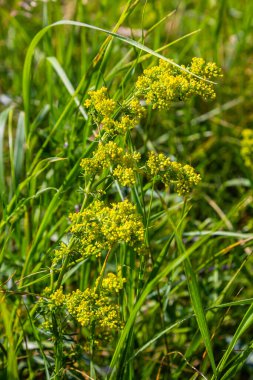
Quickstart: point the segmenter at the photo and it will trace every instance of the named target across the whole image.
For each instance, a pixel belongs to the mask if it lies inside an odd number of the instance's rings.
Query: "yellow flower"
[[[191,64],[187,69],[194,74],[201,76],[204,80],[200,79],[178,68],[173,66],[169,63],[161,60],[158,66],[157,66],[144,70],[143,74],[138,79],[136,83],[136,96],[140,98],[144,98],[148,104],[152,104],[152,108],[164,109],[169,108],[172,102],[177,101],[185,100],[192,96],[197,95],[201,96],[205,100],[211,100],[215,98],[214,84],[206,81],[205,80],[211,80],[221,76],[220,70],[215,63],[207,63],[201,58],[193,58]],[[183,65],[182,68],[186,68]]]
[[[90,98],[85,101],[84,105],[88,108],[89,108],[93,107],[95,111],[99,114],[101,114],[101,116],[106,117],[110,116],[114,111],[116,107],[116,102],[108,97],[107,92],[107,88],[103,87],[96,91],[89,91],[88,95],[89,94]]]
[[[162,181],[165,185],[176,184],[176,190],[179,195],[185,195],[189,194],[192,190],[193,186],[198,184],[201,179],[200,175],[195,172],[194,168],[189,165],[183,165],[180,163],[174,162],[172,161],[162,153],[158,154],[154,152],[150,152],[146,165],[147,174],[151,175],[157,179]]]
[[[123,285],[126,281],[126,279],[122,277],[122,274],[118,272],[118,274],[117,275],[111,272],[109,272],[101,281],[101,277],[98,277],[95,284],[95,287],[101,289],[99,290],[106,294],[115,293],[119,293],[119,291],[123,289]],[[100,283],[101,283],[101,287],[99,288]]]
[[[141,105],[138,99],[134,98],[125,106],[123,107],[116,120],[115,115],[116,107],[116,102],[112,99],[110,99],[107,92],[107,88],[103,87],[96,91],[89,91],[89,97],[84,104],[89,110],[93,120],[97,126],[101,127],[104,131],[111,135],[120,134],[124,134],[136,126],[145,113],[145,109]]]
[[[98,288],[98,283],[100,282],[100,278],[96,279],[95,289],[88,288],[83,291],[79,290],[79,289],[71,293],[66,296],[66,305],[67,309],[72,316],[83,326],[89,327],[93,324],[99,328],[112,330],[111,329],[120,328],[122,324],[120,320],[119,307],[113,300],[113,299],[122,288],[125,281],[122,277],[120,278],[116,275],[112,273],[109,273],[102,281],[102,286]]]
[[[50,295],[50,299],[56,307],[57,306],[62,306],[64,304],[65,300],[65,294],[64,296],[62,288],[60,288]]]
[[[60,248],[54,251],[53,265],[56,264],[70,253],[68,247],[65,243],[61,242],[59,247]]]
[[[139,153],[137,152],[130,153],[126,152],[113,141],[109,141],[107,144],[99,143],[97,150],[93,152],[93,158],[86,158],[82,160],[80,165],[84,169],[86,174],[94,174],[97,172],[114,167],[113,174],[119,181],[123,186],[132,186],[135,182],[135,173],[138,169],[137,164],[141,157]]]
[[[96,201],[91,204],[89,208],[81,212],[72,214],[70,216],[72,223],[70,230],[73,236],[74,242],[74,249],[80,253],[84,257],[92,255],[100,255],[103,250],[107,250],[123,242],[134,248],[137,252],[141,252],[144,248],[144,229],[141,217],[137,214],[135,206],[131,204],[128,200],[117,203],[113,203],[110,208],[100,201]]]
[[[133,168],[129,168],[118,165],[113,171],[113,176],[116,177],[123,186],[127,186],[129,187],[135,184],[135,173]]]

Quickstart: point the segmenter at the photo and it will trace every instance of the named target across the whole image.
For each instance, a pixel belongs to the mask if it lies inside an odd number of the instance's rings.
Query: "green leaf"
[[[186,273],[189,292],[192,303],[193,310],[194,310],[199,329],[207,351],[209,358],[214,374],[216,374],[216,367],[212,347],[209,330],[208,327],[201,299],[199,286],[196,275],[191,265],[190,259],[188,257],[184,262],[185,273]],[[181,239],[176,233],[175,235],[176,239],[179,249],[181,255],[185,253],[185,249]]]
[[[24,116],[24,112],[21,112],[19,115],[16,134],[14,152],[14,166],[16,183],[17,183],[21,176],[24,162],[25,148],[25,135]]]
[[[88,118],[87,114],[84,109],[81,105],[81,103],[78,98],[79,97],[75,96],[75,91],[73,86],[62,67],[56,58],[57,57],[48,57],[47,59],[51,64],[55,70],[59,77],[62,81],[70,95],[73,96],[75,102],[83,116],[86,121]]]
[[[11,107],[1,112],[0,117],[0,199],[2,198],[5,192],[5,188],[4,169],[4,147],[3,149],[4,143],[4,133],[7,119],[9,114],[12,109],[12,107]]]
[[[253,322],[253,304],[252,302],[240,323],[229,345],[219,363],[217,367],[217,371],[218,377],[222,372],[223,371],[228,360],[236,344],[239,339],[248,328],[252,326]],[[213,375],[212,380],[216,379]]]

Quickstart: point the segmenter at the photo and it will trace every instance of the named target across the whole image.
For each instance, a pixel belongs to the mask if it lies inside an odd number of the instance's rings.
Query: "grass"
[[[20,379],[181,379],[238,380],[253,379],[252,360],[253,300],[252,287],[252,169],[246,165],[241,152],[241,133],[252,124],[251,90],[252,86],[252,3],[231,1],[120,1],[113,6],[108,0],[87,2],[20,2],[15,0],[3,4],[0,10],[1,25],[0,166],[0,266],[1,300],[0,379]],[[109,170],[99,177],[89,178],[83,175],[80,165],[81,159],[91,157],[97,146],[97,133],[84,105],[88,90],[107,86],[110,95],[117,103],[116,114],[121,109],[122,99],[130,99],[137,78],[145,68],[155,66],[160,58],[174,60],[174,64],[188,64],[194,55],[222,66],[223,78],[215,87],[217,99],[206,103],[197,96],[186,102],[176,102],[167,110],[157,111],[147,107],[147,117],[124,138],[117,137],[115,141],[130,151],[137,150],[146,158],[148,151],[162,152],[179,162],[192,165],[201,175],[202,181],[188,200],[138,175],[135,186],[128,189],[111,179]],[[127,198],[135,205],[145,227],[145,243],[150,253],[145,256],[138,255],[125,243],[97,258],[67,257],[57,267],[51,264],[61,241],[71,242],[69,214],[88,207],[104,191],[102,198],[107,204]],[[97,348],[94,342],[95,326],[81,326],[63,308],[51,307],[50,298],[44,291],[47,286],[53,291],[63,288],[65,293],[94,287],[97,277],[114,271],[122,266],[122,275],[128,280],[113,302],[120,305],[122,328],[110,331],[108,339],[102,338]],[[47,328],[42,322],[51,322]]]

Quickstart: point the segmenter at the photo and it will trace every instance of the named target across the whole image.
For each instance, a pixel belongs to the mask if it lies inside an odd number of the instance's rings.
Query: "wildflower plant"
[[[134,72],[127,86],[116,89],[112,81],[104,79],[102,86],[100,74],[96,70],[96,61],[101,59],[99,54],[88,72],[92,72],[91,77],[84,80],[72,99],[78,104],[82,117],[83,140],[75,150],[77,135],[75,128],[70,132],[70,145],[64,144],[64,152],[69,150],[68,164],[74,164],[39,224],[40,210],[33,216],[38,228],[34,241],[25,248],[27,252],[19,286],[21,290],[29,268],[31,259],[43,242],[45,226],[61,196],[65,197],[68,212],[60,218],[50,233],[51,239],[45,249],[44,263],[50,261],[37,302],[31,313],[32,331],[39,331],[35,336],[49,341],[48,352],[41,350],[46,365],[45,376],[55,380],[77,378],[84,374],[93,379],[133,379],[134,369],[133,358],[140,353],[134,348],[143,345],[139,352],[144,351],[146,342],[142,338],[150,335],[148,319],[153,314],[153,335],[164,329],[170,317],[166,310],[169,286],[164,292],[162,282],[166,283],[170,274],[173,283],[179,265],[183,263],[190,294],[197,281],[191,270],[191,264],[181,234],[190,208],[189,204],[194,190],[201,182],[201,176],[189,162],[181,162],[180,157],[173,157],[169,151],[161,152],[159,144],[153,144],[147,132],[145,144],[141,145],[138,136],[149,125],[153,112],[170,109],[174,102],[186,101],[197,95],[206,101],[215,99],[215,81],[221,77],[221,72],[215,63],[207,63],[201,58],[193,58],[189,66],[179,66],[173,61],[160,60],[158,64],[147,68],[134,80]],[[214,370],[213,356],[203,309],[200,315],[196,312],[200,303],[192,305],[211,366]],[[50,137],[58,127],[57,121],[42,148],[35,158],[35,163],[28,162],[31,157],[27,155],[27,168],[31,164],[28,191],[32,190],[42,169],[37,163],[46,145],[55,141]],[[43,186],[36,196],[28,198],[31,204],[45,192],[56,190],[52,185],[44,190]],[[84,99],[81,105],[76,95],[80,89],[84,89]],[[72,105],[71,101],[59,119],[59,125]],[[27,210],[26,225],[32,225],[33,221]],[[62,73],[53,57],[48,60]],[[165,355],[169,355],[169,346],[165,338]],[[31,286],[36,285],[38,281],[31,279]],[[33,142],[28,139],[27,146],[33,146]],[[25,119],[29,122],[29,108]],[[59,162],[63,158],[59,148]],[[157,372],[156,368],[151,370],[152,376]],[[52,179],[49,171],[46,180]],[[78,199],[74,207],[72,201]]]
[[[3,64],[0,103],[0,278],[0,378],[9,380],[30,379],[92,379],[96,380],[191,379],[227,380],[253,377],[250,363],[253,307],[251,279],[252,255],[252,134],[250,129],[244,130],[239,140],[240,128],[250,124],[250,105],[251,87],[249,15],[253,12],[253,2],[245,2],[242,10],[239,2],[188,2],[174,15],[165,13],[177,6],[176,2],[159,1],[159,13],[155,1],[129,0],[115,3],[97,0],[68,2],[14,2],[11,14],[7,3],[1,7],[2,26],[1,52]],[[214,55],[221,60],[226,72],[226,81],[220,86],[221,71],[216,64],[199,57],[188,58],[198,50],[206,57]],[[192,35],[197,35],[201,17],[201,38],[192,42]],[[173,33],[168,37],[164,32],[173,24]],[[27,43],[33,33],[37,33],[28,48]],[[78,21],[66,20],[71,13]],[[179,22],[169,22],[175,16]],[[64,20],[53,22],[62,15]],[[113,28],[111,20],[118,20]],[[171,41],[177,33],[179,38]],[[216,97],[217,88],[221,96]]]
[[[180,68],[175,68],[166,62],[160,61],[159,65],[145,70],[139,77],[129,97],[118,102],[109,96],[107,87],[89,91],[84,104],[89,114],[92,128],[96,130],[95,140],[90,154],[81,160],[80,165],[86,190],[81,210],[69,215],[69,242],[60,244],[59,248],[55,250],[52,264],[57,277],[56,288],[49,291],[45,309],[49,308],[54,313],[60,313],[61,319],[66,321],[65,328],[69,326],[68,319],[87,329],[88,352],[94,358],[95,352],[109,331],[113,334],[119,332],[127,321],[129,315],[126,309],[122,314],[124,302],[123,292],[129,298],[128,285],[129,268],[139,266],[139,276],[131,279],[131,295],[138,300],[138,295],[142,290],[142,284],[146,276],[147,262],[154,260],[150,247],[149,226],[150,217],[145,210],[145,196],[142,200],[143,205],[134,201],[143,184],[152,183],[153,193],[160,182],[167,188],[171,187],[182,197],[188,198],[192,191],[201,181],[201,177],[191,165],[179,163],[162,153],[152,151],[142,154],[136,149],[131,137],[131,131],[145,120],[147,104],[159,109],[169,108],[172,102],[187,99],[195,95],[200,95],[206,100],[215,98],[214,85],[208,81],[220,77],[220,71],[215,64],[206,63],[203,59],[194,58],[188,68],[196,77]],[[77,263],[97,263],[100,273],[91,280],[93,284],[83,289],[69,290],[62,286],[62,280],[69,269]],[[116,188],[120,198],[116,201],[106,201],[107,194],[114,194]],[[115,257],[114,265],[117,275],[107,270],[111,257]],[[95,198],[93,194],[98,188],[101,195]],[[120,306],[119,299],[123,302]]]
[[[92,118],[94,125],[111,135],[121,134],[123,135],[136,126],[140,120],[145,114],[145,108],[141,106],[140,102],[134,98],[122,105],[122,109],[119,117],[115,119],[116,109],[117,104],[114,100],[109,97],[107,87],[103,87],[96,91],[89,91],[89,97],[84,104],[87,108]]]
[[[72,222],[71,231],[73,238],[76,243],[76,249],[80,252],[82,256],[93,254],[99,255],[102,251],[111,249],[122,242],[126,243],[138,251],[142,249],[144,242],[144,228],[140,216],[137,214],[135,206],[131,204],[128,200],[124,200],[123,202],[113,203],[110,208],[100,201],[95,201],[83,212],[71,214],[70,218]]]

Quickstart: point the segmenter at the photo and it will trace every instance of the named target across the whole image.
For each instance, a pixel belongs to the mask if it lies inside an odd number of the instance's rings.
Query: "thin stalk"
[[[66,258],[62,267],[57,281],[55,290],[59,289],[61,287],[62,281],[69,264],[70,259],[70,255],[69,254]],[[85,194],[83,202],[81,208],[80,212],[82,212],[85,208],[88,202],[88,198],[89,192],[93,182],[93,180],[90,180],[85,190]],[[74,239],[72,238],[69,244],[69,250],[74,244]]]

